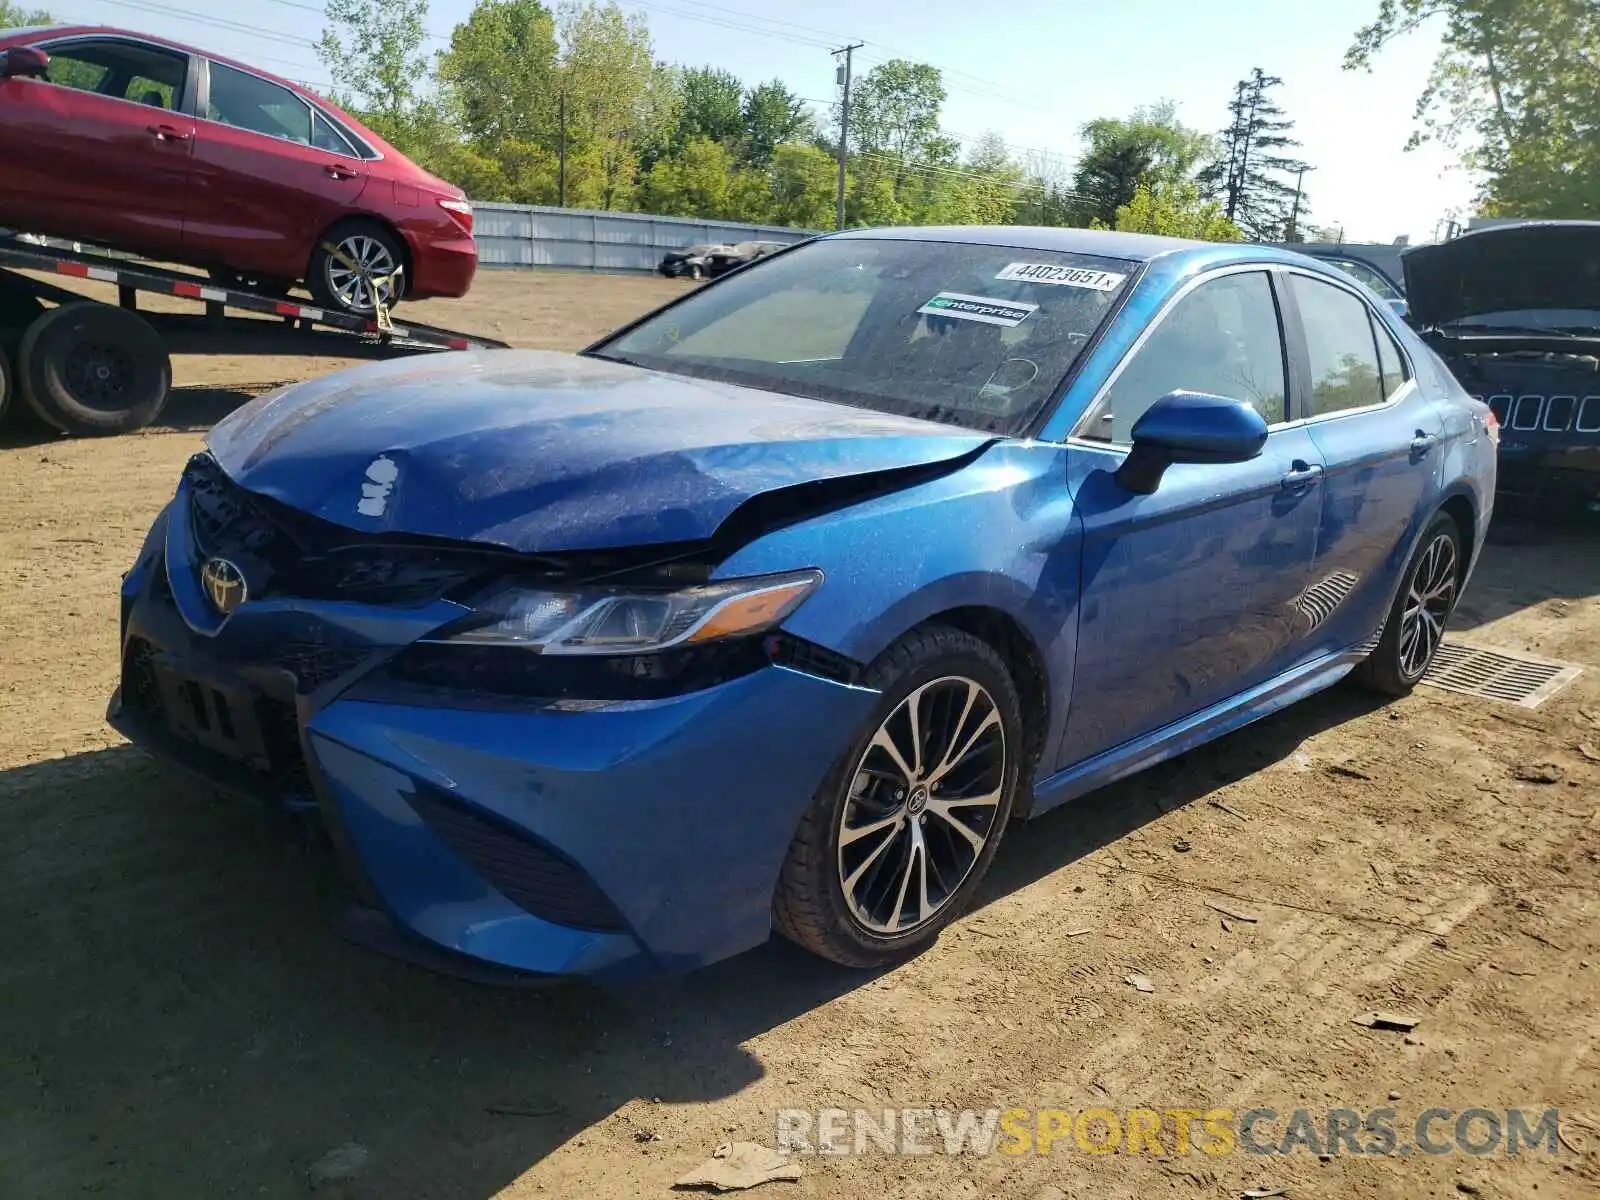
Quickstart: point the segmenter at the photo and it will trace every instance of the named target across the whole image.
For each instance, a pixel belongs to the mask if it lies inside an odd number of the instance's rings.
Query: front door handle
[[[186,142],[192,139],[192,134],[178,129],[169,125],[154,125],[147,127],[148,132],[158,141],[167,142]]]
[[[1282,477],[1281,484],[1283,490],[1291,492],[1304,492],[1317,484],[1325,473],[1321,466],[1308,464],[1297,459],[1291,466],[1291,470]]]
[[[1428,455],[1439,440],[1437,436],[1418,430],[1410,445],[1411,462],[1419,462]]]

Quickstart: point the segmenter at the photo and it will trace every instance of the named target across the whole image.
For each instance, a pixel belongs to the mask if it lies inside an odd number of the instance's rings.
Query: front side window
[[[1128,444],[1137,419],[1166,394],[1180,390],[1211,394],[1250,403],[1270,425],[1286,420],[1286,370],[1279,319],[1271,283],[1265,271],[1232,273],[1203,283],[1176,302],[1131,357],[1086,420],[1078,436],[1092,440]]]
[[[118,41],[80,41],[58,46],[43,46],[50,56],[45,78],[56,85],[167,110],[175,110],[182,96],[188,62],[187,57],[153,47]]]
[[[1301,275],[1289,276],[1304,327],[1312,378],[1312,390],[1306,416],[1315,416],[1381,404],[1386,397],[1369,308],[1359,297],[1337,286]]]
[[[931,419],[988,432],[1018,434],[1047,405],[1124,290],[1137,264],[1097,256],[973,244],[895,239],[842,238],[819,240],[766,261],[758,269],[735,273],[595,348],[594,354],[655,369]]]
[[[210,84],[207,117],[213,121],[273,137],[309,145],[312,140],[312,110],[289,89],[219,63],[210,64]]]

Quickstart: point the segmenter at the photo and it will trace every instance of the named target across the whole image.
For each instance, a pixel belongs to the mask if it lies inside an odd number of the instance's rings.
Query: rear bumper
[[[411,262],[411,276],[408,297],[415,299],[432,297],[453,298],[464,296],[470,290],[478,265],[476,242],[471,237],[433,238],[407,231],[406,237],[410,244]]]
[[[146,554],[124,584],[123,681],[107,717],[130,740],[223,788],[302,814],[326,828],[361,908],[343,922],[357,941],[440,970],[521,980],[546,974],[616,978],[693,969],[752,947],[769,936],[772,889],[795,828],[826,772],[875,703],[877,694],[782,667],[767,667],[715,687],[662,700],[565,706],[458,696],[430,704],[384,697],[381,663],[418,634],[409,620],[390,646],[379,632],[395,614],[350,606],[247,604],[210,635],[191,626],[183,611],[192,601],[178,565],[169,584],[162,559]],[[271,658],[290,637],[347,653],[348,670]],[[182,706],[197,706],[209,714],[209,728],[197,731]],[[355,627],[381,638],[362,647],[348,642]],[[165,540],[163,517],[151,538]]]

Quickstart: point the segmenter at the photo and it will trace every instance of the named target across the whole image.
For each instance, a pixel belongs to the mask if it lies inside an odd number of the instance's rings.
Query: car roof
[[[205,58],[213,62],[255,75],[285,87],[304,99],[339,118],[377,151],[389,157],[399,153],[361,122],[337,106],[329,99],[297,83],[255,65],[188,44],[135,30],[103,25],[59,24],[13,29],[0,29],[0,43],[43,37],[51,38],[92,36],[125,38]]]
[[[1073,253],[1143,264],[1162,260],[1176,276],[1191,271],[1235,264],[1276,264],[1293,266],[1340,282],[1348,277],[1326,261],[1269,245],[1246,242],[1211,242],[1146,234],[1064,227],[984,226],[930,226],[861,229],[823,235],[816,241],[838,238],[946,242],[1035,251]]]
[[[827,236],[838,237],[950,242],[1010,248],[1085,254],[1140,262],[1177,251],[1213,248],[1220,244],[1145,234],[1063,227],[997,226],[897,226],[854,230]]]
[[[326,100],[298,84],[255,65],[191,45],[135,30],[104,25],[58,24],[14,29],[0,29],[0,41],[13,41],[19,36],[56,38],[85,36],[120,37],[142,42],[192,55],[198,55],[214,62],[266,78],[322,105],[328,105]]]

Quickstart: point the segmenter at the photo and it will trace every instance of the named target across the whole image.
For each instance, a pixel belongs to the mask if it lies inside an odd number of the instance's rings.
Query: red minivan
[[[233,61],[150,36],[101,27],[57,26],[0,31],[0,227],[105,245],[141,255],[193,265],[263,290],[284,290],[301,280],[323,306],[370,315],[376,298],[462,296],[469,288],[477,266],[472,209],[462,191],[422,170],[343,112],[304,88]]]

